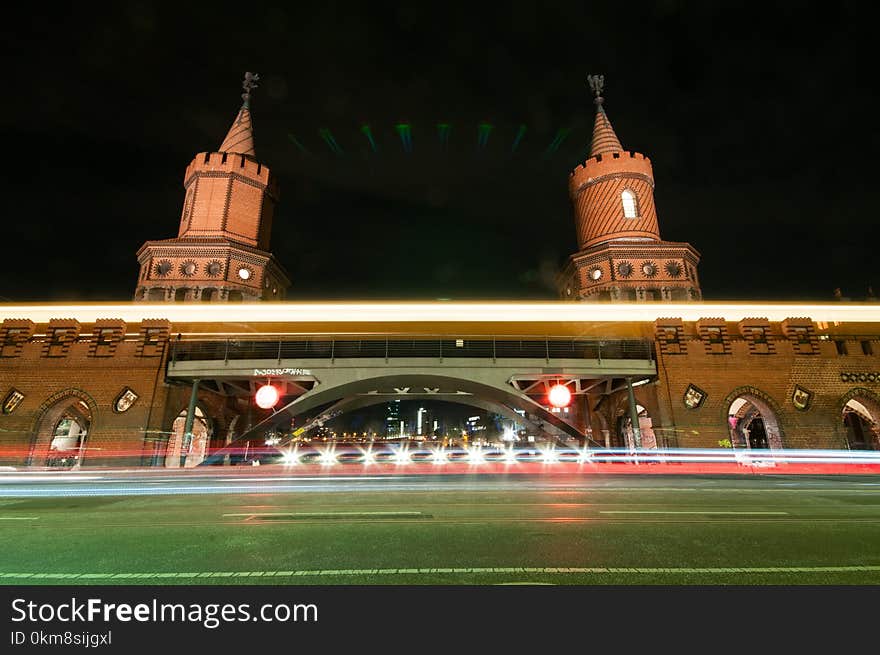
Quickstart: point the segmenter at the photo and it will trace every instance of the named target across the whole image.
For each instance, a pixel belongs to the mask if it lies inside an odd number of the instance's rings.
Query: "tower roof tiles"
[[[237,116],[220,147],[219,152],[235,153],[254,157],[255,153],[252,122],[249,108],[246,103],[241,108]]]
[[[597,100],[597,111],[594,124],[590,155],[592,157],[598,154],[623,151],[623,148],[605,112],[602,102],[602,98],[600,96]]]

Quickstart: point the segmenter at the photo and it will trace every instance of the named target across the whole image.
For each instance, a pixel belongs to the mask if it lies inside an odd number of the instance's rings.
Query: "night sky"
[[[268,9],[248,3],[118,3],[109,7],[79,3],[4,22],[6,100],[0,109],[4,172],[0,179],[4,202],[0,296],[13,300],[129,300],[139,271],[134,253],[145,240],[175,237],[183,200],[182,174],[195,153],[218,148],[240,105],[240,82],[246,69],[262,76],[252,104],[258,159],[277,174],[283,195],[275,217],[272,250],[294,278],[291,299],[554,299],[553,278],[577,243],[567,188],[568,173],[588,154],[594,111],[586,74],[604,73],[607,112],[624,147],[646,153],[653,161],[661,236],[691,243],[702,253],[701,280],[705,299],[830,300],[835,286],[857,299],[879,283],[872,265],[879,231],[874,200],[877,138],[872,26],[857,5],[808,13],[796,3],[717,9],[713,3],[667,3],[496,3],[486,6],[421,3],[408,7],[368,2],[359,11],[331,2]],[[406,153],[393,126],[411,125],[412,153]],[[342,151],[334,154],[318,134],[326,128]],[[437,123],[449,124],[449,146],[440,145]],[[485,147],[477,142],[481,122],[492,126]],[[359,127],[370,126],[378,149],[374,153]],[[527,128],[515,152],[512,147],[520,124]],[[558,149],[549,146],[568,130]]]

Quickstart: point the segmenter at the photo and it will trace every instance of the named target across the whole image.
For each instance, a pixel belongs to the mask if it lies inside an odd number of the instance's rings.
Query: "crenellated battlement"
[[[653,184],[653,172],[650,158],[638,152],[624,151],[623,152],[607,153],[597,155],[576,166],[570,175],[570,188],[575,189],[589,183],[598,178],[610,175],[630,174],[647,176]]]
[[[184,180],[185,185],[195,173],[216,172],[242,175],[267,186],[275,186],[275,180],[268,167],[245,155],[234,153],[210,152],[204,152],[196,155],[186,169]]]

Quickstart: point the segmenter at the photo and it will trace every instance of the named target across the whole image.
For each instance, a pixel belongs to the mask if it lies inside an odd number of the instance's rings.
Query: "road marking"
[[[341,511],[339,512],[298,512],[258,513],[231,513],[221,515],[224,517],[269,517],[314,518],[337,517],[347,518],[354,517],[420,517],[425,515],[421,512],[409,511]]]
[[[601,510],[599,514],[637,514],[692,515],[788,515],[788,512],[780,511],[678,511],[647,510]]]
[[[38,517],[0,517],[0,520],[37,520],[40,518]]]
[[[213,481],[222,482],[282,482],[289,481],[293,482],[304,481],[360,481],[399,480],[405,478],[402,476],[358,476],[348,477],[344,476],[298,477],[273,477],[222,478],[207,478]],[[172,481],[178,482],[177,478]]]
[[[268,577],[336,576],[393,575],[473,574],[642,574],[752,574],[783,573],[849,573],[880,572],[880,566],[814,566],[810,567],[681,567],[677,568],[615,567],[480,567],[458,568],[395,568],[373,569],[307,570],[294,571],[186,572],[119,573],[46,573],[0,572],[0,578],[13,579],[70,579],[79,580],[175,578],[180,579],[191,579],[213,577],[242,577],[247,578]]]

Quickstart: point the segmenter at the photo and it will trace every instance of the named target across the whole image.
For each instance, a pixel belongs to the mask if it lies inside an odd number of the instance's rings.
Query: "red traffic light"
[[[555,407],[560,408],[568,406],[571,401],[571,393],[567,386],[560,384],[555,384],[550,390],[548,395],[550,404]]]
[[[273,407],[278,403],[279,397],[278,389],[270,384],[266,384],[259,388],[256,393],[255,398],[256,404],[263,409],[268,409]]]

